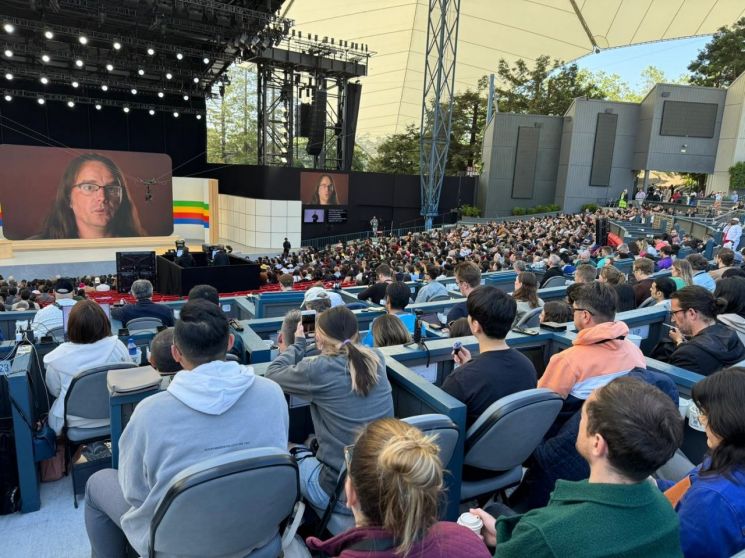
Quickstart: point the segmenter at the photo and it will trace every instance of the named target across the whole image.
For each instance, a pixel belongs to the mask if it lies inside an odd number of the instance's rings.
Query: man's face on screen
[[[334,189],[331,181],[329,177],[324,176],[319,183],[319,187],[318,191],[320,204],[326,205],[331,203],[331,199],[332,195]]]
[[[97,161],[89,161],[82,165],[75,179],[75,184],[70,193],[70,206],[75,216],[80,237],[85,238],[103,237],[107,226],[116,212],[121,202],[121,194],[112,193],[118,185],[116,180],[106,165]],[[90,192],[93,188],[89,185],[95,185],[99,187],[96,192]]]

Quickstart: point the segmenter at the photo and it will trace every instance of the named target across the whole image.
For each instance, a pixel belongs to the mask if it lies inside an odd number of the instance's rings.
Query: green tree
[[[743,53],[743,45],[745,45],[745,16],[729,28],[721,27],[713,36],[711,40],[688,67],[691,74],[691,83],[696,85],[716,87],[728,87],[741,73],[745,72],[745,57]]]
[[[368,167],[368,171],[397,174],[419,174],[419,131],[413,124],[409,124],[403,133],[393,134],[385,138],[378,147],[377,155],[371,159]]]
[[[729,168],[730,182],[730,188],[734,190],[738,190],[745,189],[745,161],[741,161],[736,163],[736,164]]]
[[[485,94],[486,86],[486,80],[482,77],[475,91],[469,89],[462,93],[455,96],[453,104],[451,135],[448,152],[448,159],[446,167],[446,173],[453,174],[466,171],[468,167],[480,166],[483,136],[486,120],[486,111],[487,99]]]

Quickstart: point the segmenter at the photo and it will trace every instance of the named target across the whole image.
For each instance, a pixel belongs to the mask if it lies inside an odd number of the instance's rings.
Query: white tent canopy
[[[730,25],[745,15],[745,2],[741,0],[461,0],[456,77],[456,90],[475,88],[479,78],[495,71],[499,59],[504,58],[510,63],[520,58],[530,61],[543,54],[565,61],[571,61],[593,52],[595,48],[613,48],[648,42],[711,34],[723,25]],[[357,136],[377,137],[404,130],[406,124],[419,122],[421,111],[428,0],[286,0],[282,14],[295,20],[295,28],[299,31],[367,44],[377,54],[370,60],[368,76],[362,80],[363,91]]]

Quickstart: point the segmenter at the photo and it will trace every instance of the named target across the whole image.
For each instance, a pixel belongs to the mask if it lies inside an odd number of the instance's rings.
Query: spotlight
[[[79,86],[79,82],[75,81],[74,80],[71,84],[73,88],[78,88]]]
[[[84,65],[84,63],[82,59],[78,59],[75,61],[75,65],[80,68],[82,68]]]
[[[79,40],[80,44],[85,45],[87,45],[88,41],[88,39],[84,36],[80,36],[78,40]]]
[[[106,84],[102,84],[101,87],[102,91],[108,91],[108,86]]]
[[[208,57],[204,57],[203,59],[203,63],[205,64],[209,64],[210,61]]]
[[[157,95],[159,98],[163,98],[164,96],[164,92],[160,91],[157,94]]]
[[[3,28],[7,33],[11,34],[15,31],[15,27],[11,24],[9,23],[5,23],[3,27]]]
[[[44,76],[43,75],[40,79],[40,82],[45,85],[47,85],[49,82],[48,78]]]
[[[173,77],[172,73],[169,72],[165,74],[166,79],[171,80]]]
[[[124,108],[123,106],[123,112],[128,113],[129,113],[130,110],[129,107],[125,106]]]
[[[131,90],[132,95],[137,95],[137,89],[133,88]]]
[[[7,80],[13,80],[13,76],[14,77],[12,73],[9,72],[5,74],[6,81]]]
[[[67,106],[70,108],[74,108],[75,104],[72,100],[70,100],[67,102]]]
[[[116,40],[113,44],[113,48],[116,50],[120,50],[122,47],[121,43],[117,41]]]
[[[7,93],[4,97],[5,101],[9,102],[12,101],[12,96],[8,94]]]
[[[13,51],[9,49],[5,49],[4,54],[6,57],[11,58],[13,55]]]
[[[111,72],[112,70],[113,72],[114,66],[110,63],[106,65],[106,67],[107,71]]]
[[[140,68],[139,70],[138,68],[138,75],[143,76],[145,73],[144,69]]]
[[[179,113],[178,112],[174,112],[173,114],[174,118],[178,118],[179,117]]]
[[[197,120],[201,120],[202,119],[202,115],[201,114],[197,114],[196,117]]]
[[[176,54],[176,57],[179,61],[183,59],[183,54],[179,52],[179,53]]]
[[[96,110],[100,110],[102,109],[102,105],[97,103],[96,105],[95,103],[95,108]]]
[[[37,103],[40,105],[44,105],[45,103],[45,99],[41,97],[37,99]]]
[[[155,110],[151,109],[148,111],[151,116],[155,115]]]
[[[49,40],[53,39],[54,38],[54,34],[52,31],[48,30],[47,29],[44,33],[45,38]]]
[[[50,58],[49,55],[45,54],[43,54],[41,58],[44,63],[46,63],[50,62]]]
[[[153,56],[155,53],[154,49],[151,47],[147,49],[147,54],[151,56]]]
[[[183,97],[184,102],[189,100],[189,96],[190,95],[186,94]]]
[[[200,79],[198,77],[194,77],[193,80],[194,83],[197,84],[199,83]]]

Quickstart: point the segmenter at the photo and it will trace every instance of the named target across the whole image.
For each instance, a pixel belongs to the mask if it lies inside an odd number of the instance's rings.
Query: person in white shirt
[[[742,233],[742,228],[738,218],[732,218],[729,224],[724,228],[723,247],[730,248],[735,251],[738,249]]]
[[[637,209],[641,209],[643,203],[646,197],[646,194],[643,189],[639,189],[635,196],[634,203],[634,204]]]
[[[63,327],[63,306],[74,306],[77,301],[73,299],[75,291],[72,280],[65,278],[59,278],[54,285],[55,302],[38,311],[34,317],[32,327],[37,335],[42,336],[53,330],[58,329]]]

